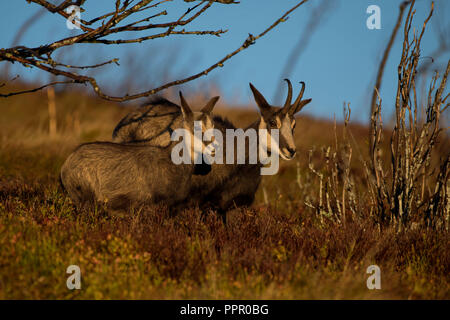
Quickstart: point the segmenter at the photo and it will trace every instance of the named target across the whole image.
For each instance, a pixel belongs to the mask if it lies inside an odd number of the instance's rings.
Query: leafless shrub
[[[392,223],[400,230],[423,221],[426,226],[434,228],[448,228],[450,207],[449,195],[450,187],[450,153],[448,149],[449,139],[443,132],[441,116],[450,104],[446,102],[450,94],[444,95],[450,67],[450,59],[442,77],[437,70],[431,80],[425,106],[421,104],[416,88],[420,57],[420,49],[422,37],[433,12],[433,4],[420,32],[412,29],[414,1],[412,1],[405,23],[402,54],[398,69],[398,88],[395,103],[395,123],[390,136],[383,128],[381,113],[381,100],[378,90],[378,83],[375,87],[375,96],[379,98],[375,103],[371,117],[369,146],[370,150],[368,162],[358,148],[358,154],[366,172],[366,180],[369,188],[363,192],[356,191],[354,180],[356,176],[351,173],[352,146],[349,141],[349,136],[353,138],[348,126],[351,110],[344,107],[344,126],[341,140],[335,135],[335,145],[324,147],[320,155],[321,165],[314,164],[312,159],[313,151],[310,152],[309,163],[310,170],[317,179],[318,194],[315,200],[309,199],[305,201],[306,205],[313,209],[324,224],[327,219],[344,225],[349,218],[370,217],[382,227]],[[388,143],[384,143],[385,136],[391,139]]]
[[[442,77],[436,72],[431,81],[426,104],[424,120],[420,116],[419,99],[416,90],[416,78],[420,55],[420,45],[427,24],[433,14],[433,5],[420,33],[415,30],[411,33],[413,37],[410,41],[412,20],[415,13],[413,1],[409,10],[405,24],[402,54],[398,69],[398,85],[395,106],[395,122],[390,141],[390,166],[383,160],[381,146],[383,138],[383,125],[380,112],[381,108],[381,99],[379,98],[371,118],[372,137],[370,148],[370,168],[367,168],[369,189],[375,213],[381,223],[393,222],[398,223],[400,228],[405,226],[412,220],[416,220],[420,217],[424,218],[427,225],[435,227],[443,224],[445,218],[448,223],[449,207],[449,201],[448,197],[450,154],[447,149],[444,155],[440,155],[435,152],[442,130],[440,122],[440,117],[450,103],[445,104],[449,95],[444,96],[447,78],[450,70],[450,59]],[[438,169],[433,165],[438,156],[444,157],[440,159]]]
[[[319,196],[316,205],[308,201],[305,204],[314,209],[319,215],[323,223],[324,217],[335,221],[340,224],[345,223],[347,216],[347,210],[350,210],[352,216],[356,216],[357,212],[357,206],[353,180],[350,174],[350,169],[353,150],[348,138],[348,126],[350,119],[351,111],[350,106],[344,104],[344,123],[342,135],[342,140],[338,139],[336,124],[334,129],[335,135],[335,143],[334,147],[329,146],[322,149],[321,157],[325,160],[324,167],[320,170],[314,167],[312,160],[312,150],[310,151],[309,160],[309,168],[319,179]]]

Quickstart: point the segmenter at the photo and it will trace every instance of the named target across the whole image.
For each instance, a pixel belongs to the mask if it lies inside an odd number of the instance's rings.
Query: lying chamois
[[[189,164],[174,164],[171,157],[172,147],[159,147],[142,144],[126,144],[107,142],[94,142],[80,145],[67,159],[62,167],[60,176],[62,184],[75,204],[80,205],[96,202],[106,204],[108,208],[118,211],[128,210],[133,207],[149,204],[164,204],[171,208],[176,207],[185,200],[191,187],[191,179],[195,169],[195,159],[202,156],[205,146],[204,141],[200,144],[191,143],[191,148],[187,148],[191,160]],[[180,128],[184,128],[190,136],[190,142],[194,140],[194,121],[201,121],[203,130],[212,129],[210,114],[219,97],[214,98],[199,112],[192,112],[180,91],[181,107],[181,123]]]

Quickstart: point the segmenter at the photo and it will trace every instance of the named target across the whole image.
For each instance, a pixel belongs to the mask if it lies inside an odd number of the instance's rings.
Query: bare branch
[[[1,94],[0,92],[0,97],[6,98],[11,96],[23,94],[36,92],[41,90],[47,87],[52,86],[59,84],[68,84],[79,83],[79,82],[75,80],[71,80],[69,81],[58,81],[52,82],[36,88],[20,91],[5,94]]]
[[[204,0],[190,8],[175,21],[156,24],[136,25],[166,14],[165,10],[128,24],[124,26],[116,26],[122,21],[133,14],[159,5],[172,0],[162,0],[152,4],[152,0],[142,0],[131,6],[132,1],[115,0],[115,11],[103,15],[89,21],[80,21],[84,25],[82,34],[66,38],[47,45],[34,48],[19,46],[7,49],[0,49],[0,61],[6,61],[12,63],[17,62],[27,67],[35,67],[56,76],[62,76],[70,79],[68,83],[79,83],[90,84],[96,94],[105,99],[120,102],[148,96],[170,87],[188,82],[206,75],[213,70],[219,67],[223,67],[224,63],[243,50],[254,44],[256,40],[262,37],[282,22],[286,20],[287,16],[308,0],[301,1],[285,13],[264,31],[256,36],[250,34],[241,46],[204,70],[186,78],[169,82],[161,86],[137,94],[121,96],[110,96],[104,93],[98,85],[95,78],[56,68],[61,67],[72,69],[83,69],[99,67],[113,62],[117,64],[117,59],[112,60],[91,66],[75,66],[54,61],[51,56],[54,51],[60,48],[80,43],[90,43],[115,44],[139,42],[174,35],[212,35],[219,36],[228,30],[221,30],[214,31],[206,30],[187,31],[183,28],[177,31],[176,28],[190,23],[196,19],[215,3],[229,4],[238,2],[225,0],[221,1]],[[115,40],[103,39],[108,35],[131,31],[140,31],[157,28],[167,28],[166,31],[147,36],[130,39],[119,39]],[[74,4],[83,5],[87,0],[71,1],[64,1],[58,7],[43,0],[29,0],[42,6],[52,13],[57,13],[66,18],[68,14],[63,10]],[[51,85],[68,82],[53,82],[41,87],[23,92],[34,92]],[[102,20],[102,25],[97,28],[86,27]],[[21,93],[2,94],[0,97],[5,97]]]
[[[168,35],[166,31],[163,33],[155,34],[150,36],[142,37],[134,39],[120,40],[110,40],[104,39],[89,41],[91,43],[114,44],[136,43],[140,43],[144,41],[159,38],[165,37]],[[178,35],[214,35],[218,37],[222,34],[227,32],[229,30],[206,31],[185,31],[184,29],[180,31],[171,31],[170,34],[173,35],[177,34]]]
[[[7,81],[0,84],[0,88],[5,86],[8,82],[12,82],[19,78],[21,76],[17,75],[16,76],[9,80],[7,80]]]
[[[213,2],[215,2],[225,4],[237,4],[241,3],[239,1],[229,0],[213,0]],[[183,0],[186,2],[190,2],[199,1],[201,0]]]
[[[385,50],[381,61],[378,69],[375,87],[372,95],[371,102],[370,107],[371,105],[370,113],[371,119],[376,111],[376,104],[378,93],[380,89],[383,75],[385,66],[395,39],[398,31],[401,25],[404,12],[405,8],[412,2],[410,1],[405,1],[401,3],[397,20],[396,24],[393,29],[387,46]],[[370,122],[369,137],[369,142],[370,140],[369,146],[372,146],[374,143],[373,139],[375,138],[375,129],[372,125],[374,122],[372,118]],[[369,147],[369,152],[371,152],[371,147]]]
[[[105,62],[93,65],[80,66],[76,66],[67,64],[60,63],[50,59],[48,60],[48,64],[52,66],[61,66],[66,68],[79,69],[88,69],[99,68],[99,67],[114,63],[119,66],[119,62],[118,64],[119,59],[117,58],[110,60]]]
[[[99,88],[93,85],[93,87],[98,89],[97,94],[103,98],[109,100],[119,102],[127,101],[152,95],[167,88],[185,83],[201,77],[206,75],[210,72],[218,67],[223,67],[224,63],[243,50],[254,44],[256,40],[262,37],[279,24],[285,20],[287,16],[303,4],[309,0],[303,0],[289,10],[278,19],[274,23],[261,33],[255,37],[251,33],[247,38],[241,46],[217,62],[206,69],[196,74],[186,78],[170,82],[166,84],[156,88],[140,93],[132,95],[126,95],[123,97],[115,97],[106,95],[101,92]]]

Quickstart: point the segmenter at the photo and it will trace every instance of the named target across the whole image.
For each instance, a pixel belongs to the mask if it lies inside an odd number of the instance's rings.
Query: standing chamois
[[[172,209],[180,205],[187,198],[191,185],[191,179],[195,169],[195,158],[200,157],[205,150],[205,145],[203,141],[199,144],[191,143],[191,148],[187,148],[191,160],[190,164],[174,164],[171,157],[172,147],[160,147],[143,144],[126,144],[107,142],[97,142],[82,144],[68,157],[62,167],[60,176],[62,184],[75,204],[80,205],[96,202],[106,204],[108,208],[117,211],[127,210],[141,205],[154,204],[164,204]],[[194,141],[194,121],[201,121],[203,130],[213,129],[210,113],[219,97],[212,98],[206,106],[199,112],[192,112],[180,91],[181,107],[181,123],[180,128],[184,128],[190,137],[190,141]]]
[[[256,192],[261,180],[261,175],[260,171],[262,164],[248,164],[249,155],[246,149],[246,164],[220,164],[212,163],[211,172],[206,176],[193,176],[188,201],[191,205],[198,205],[203,208],[213,208],[224,217],[227,211],[234,206],[248,206],[253,203]],[[149,144],[156,145],[166,145],[170,143],[169,136],[171,131],[181,126],[182,120],[180,107],[166,100],[161,100],[153,103],[139,111],[127,115],[116,127],[113,134],[114,139],[121,142],[144,141]],[[284,107],[277,107],[271,106],[254,86],[250,84],[255,100],[260,110],[260,116],[258,120],[244,130],[251,128],[256,129],[279,129],[279,142],[276,150],[283,160],[292,160],[296,153],[293,134],[296,123],[295,116],[311,99],[302,100],[305,84],[301,81],[302,87],[300,93],[294,103],[292,103],[292,83],[286,79],[288,86],[288,94]],[[226,129],[237,129],[232,123],[218,116],[213,116],[214,128],[220,130],[225,137]],[[224,142],[223,151],[225,155],[227,146]],[[272,152],[269,144],[267,151]]]

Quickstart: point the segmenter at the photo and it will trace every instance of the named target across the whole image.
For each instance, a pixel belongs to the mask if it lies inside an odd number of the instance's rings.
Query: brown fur
[[[186,164],[178,165],[173,164],[170,158],[171,149],[142,145],[131,145],[106,142],[95,142],[81,145],[68,157],[61,170],[61,180],[65,188],[74,202],[78,205],[97,202],[106,204],[113,210],[127,210],[131,207],[162,202],[170,207],[175,206],[185,199],[190,189],[190,183],[193,172],[195,166]],[[177,192],[173,192],[173,185],[177,185]]]
[[[248,206],[253,203],[257,189],[261,181],[261,176],[260,172],[261,164],[247,164],[238,164],[212,164],[210,173],[206,176],[193,176],[191,187],[187,201],[188,205],[197,205],[203,208],[211,208],[216,210],[225,217],[226,211],[235,206]],[[172,114],[173,111],[181,108],[170,102],[166,100],[151,103],[133,115],[129,114],[114,129],[113,137],[123,142],[131,142],[144,141],[151,145],[163,146],[170,143],[170,131],[180,127],[181,119],[181,112]],[[291,105],[292,87],[288,81],[290,93],[287,102],[284,108],[270,106],[259,92],[251,85],[257,104],[261,111],[261,118],[247,128],[259,129],[261,120],[268,124],[278,120],[281,114],[287,114],[289,122],[287,133],[293,142],[293,126],[289,125],[294,121],[294,114],[312,100],[301,100],[304,89],[303,85],[301,92],[295,103]],[[215,128],[220,130],[225,138],[226,129],[237,129],[230,121],[215,115],[213,119]],[[280,134],[280,147],[295,155],[295,146],[288,146],[284,138]],[[131,124],[127,125],[125,120],[132,117],[137,120]],[[160,132],[160,128],[167,128],[166,134]],[[226,153],[226,145],[224,142],[223,148],[224,156]],[[248,161],[248,148],[246,148],[246,157]],[[170,117],[166,116],[170,111]]]
[[[78,205],[97,202],[104,203],[114,210],[127,210],[132,207],[150,204],[164,204],[171,208],[176,207],[188,197],[191,186],[191,178],[193,174],[205,174],[210,172],[209,165],[201,165],[200,170],[192,164],[185,164],[175,165],[171,158],[170,136],[168,132],[164,137],[169,136],[169,141],[165,141],[164,146],[153,146],[143,143],[136,143],[132,144],[107,142],[94,142],[81,145],[71,154],[62,166],[60,177],[63,185],[74,202]],[[183,107],[183,116],[178,117],[179,126],[188,129],[193,134],[194,120],[203,120],[203,126],[207,128],[207,123],[212,123],[209,114],[219,97],[213,98],[207,106],[199,113],[194,114],[180,93]],[[147,123],[142,123],[142,119],[149,116],[166,117],[168,113],[156,114],[147,112],[142,114],[132,113],[121,121],[126,130],[118,132],[118,137],[125,133],[135,137],[139,134],[139,126]],[[160,130],[160,128],[153,124],[152,129]],[[165,124],[166,128],[171,125],[170,121]],[[159,135],[157,133],[153,139],[158,139]],[[173,114],[170,118],[163,118],[166,120],[174,118]]]

